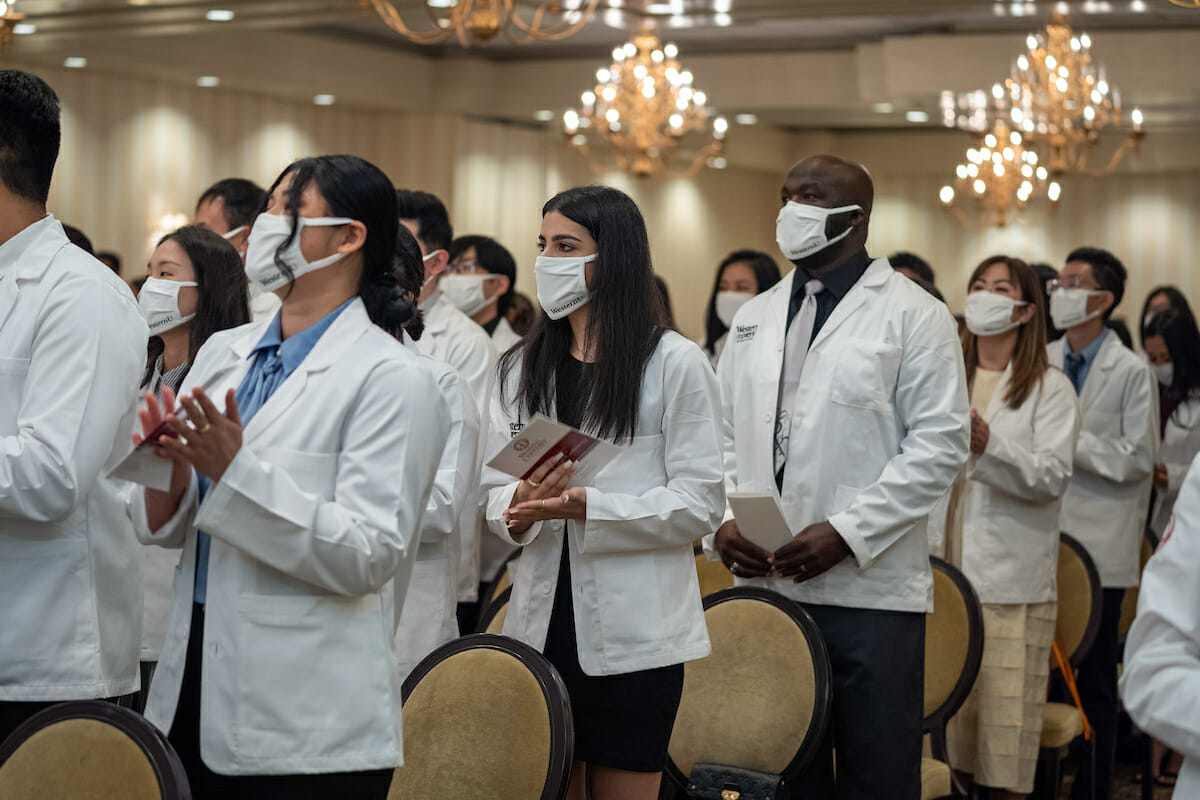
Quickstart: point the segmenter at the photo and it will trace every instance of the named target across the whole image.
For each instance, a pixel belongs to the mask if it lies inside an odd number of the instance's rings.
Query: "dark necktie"
[[[1081,354],[1072,354],[1068,353],[1065,357],[1064,370],[1066,374],[1073,384],[1078,395],[1081,390],[1079,377],[1086,358]]]

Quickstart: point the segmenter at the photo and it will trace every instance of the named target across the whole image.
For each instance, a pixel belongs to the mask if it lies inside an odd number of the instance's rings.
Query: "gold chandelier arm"
[[[362,4],[371,6],[387,26],[415,43],[423,45],[435,44],[448,39],[450,32],[436,29],[426,32],[414,31],[405,24],[399,13],[389,0],[361,0]]]
[[[1102,169],[1090,169],[1080,168],[1077,173],[1093,177],[1103,177],[1112,173],[1117,167],[1129,151],[1138,152],[1140,148],[1140,143],[1142,136],[1135,132],[1126,138],[1114,153],[1110,160]]]
[[[508,26],[504,28],[506,37],[515,45],[525,45],[537,41],[560,41],[572,37],[591,21],[601,0],[588,0],[586,8],[579,11],[581,15],[578,21],[556,29],[541,28],[541,23],[546,10],[546,3],[538,4],[531,24],[524,21],[516,10],[515,0],[504,0],[505,12],[513,27],[525,34],[525,38],[518,38],[508,33]]]

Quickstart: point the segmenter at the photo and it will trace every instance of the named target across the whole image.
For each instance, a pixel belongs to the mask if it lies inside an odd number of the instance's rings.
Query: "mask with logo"
[[[1052,321],[1055,327],[1064,331],[1100,316],[1103,312],[1102,308],[1089,312],[1086,307],[1090,297],[1104,295],[1104,291],[1092,291],[1080,288],[1056,288],[1050,296],[1050,312]]]
[[[964,314],[967,328],[977,336],[992,336],[1002,334],[1020,326],[1021,322],[1012,320],[1015,308],[1026,306],[1027,302],[1017,301],[1010,297],[980,289],[969,294],[966,301]]]
[[[535,274],[539,304],[551,319],[561,319],[589,302],[591,295],[586,283],[586,264],[596,259],[596,253],[588,256],[553,257],[538,256],[535,262]]]
[[[180,311],[178,299],[180,290],[185,287],[198,287],[198,283],[194,282],[177,281],[153,277],[148,277],[140,290],[138,300],[139,308],[148,325],[151,337],[159,335],[191,320],[196,314],[184,315]]]
[[[341,261],[345,256],[339,252],[309,263],[302,253],[300,242],[304,227],[323,227],[350,224],[353,219],[337,217],[297,217],[295,235],[280,255],[281,260],[293,271],[291,277],[285,274],[275,261],[276,253],[292,232],[292,216],[263,213],[257,218],[249,236],[245,267],[246,276],[265,290],[272,291],[286,285],[301,276]]]
[[[790,201],[780,210],[777,220],[777,242],[785,257],[792,261],[801,260],[825,249],[848,236],[853,229],[853,225],[848,226],[846,230],[830,239],[826,234],[828,218],[833,215],[862,209],[858,204],[829,209]]]
[[[493,276],[487,274],[447,274],[442,276],[439,282],[439,287],[445,297],[455,306],[466,315],[471,316],[485,307],[493,298],[486,297],[484,290],[484,282]]]
[[[755,295],[750,293],[733,291],[723,291],[717,293],[715,300],[715,310],[718,318],[726,328],[732,328],[735,315],[739,309]]]

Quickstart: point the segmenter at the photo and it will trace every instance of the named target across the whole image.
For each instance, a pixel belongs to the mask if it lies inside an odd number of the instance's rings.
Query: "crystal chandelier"
[[[940,199],[947,208],[951,207],[957,196],[973,198],[977,207],[998,227],[1005,227],[1013,212],[1026,207],[1034,197],[1046,196],[1052,203],[1057,203],[1061,195],[1061,185],[1051,179],[1050,170],[1039,162],[1038,153],[1025,147],[1026,141],[1020,132],[1012,129],[1005,120],[995,120],[991,130],[982,137],[978,148],[968,148],[966,161],[956,166],[956,186],[945,185],[941,190]]]
[[[415,29],[405,22],[391,0],[360,0],[360,6],[373,8],[388,27],[417,44],[432,45],[456,37],[463,47],[487,43],[500,34],[514,44],[523,45],[538,41],[558,41],[574,36],[592,17],[601,0],[545,0],[534,5],[528,22],[516,9],[517,0],[426,0],[425,5],[430,25]]]
[[[571,145],[582,154],[597,171],[606,169],[592,153],[585,130],[591,129],[609,145],[616,169],[642,176],[670,173],[680,144],[686,134],[707,132],[710,114],[704,92],[694,88],[692,73],[680,66],[676,45],[669,43],[663,47],[659,39],[646,28],[631,41],[613,50],[613,64],[597,69],[595,89],[583,92],[581,110],[570,109],[564,115],[564,132]],[[713,119],[708,144],[678,173],[693,174],[706,163],[717,168],[725,167],[723,151],[728,124],[722,116]]]
[[[17,25],[24,19],[24,15],[16,12],[14,9],[15,0],[0,0],[0,51],[12,41],[14,30]]]
[[[1011,123],[1028,137],[1044,145],[1050,171],[1056,174],[1071,172],[1104,174],[1115,168],[1129,149],[1137,149],[1143,136],[1141,111],[1135,108],[1132,114],[1133,131],[1102,170],[1089,170],[1087,160],[1098,141],[1101,129],[1121,124],[1122,114],[1119,90],[1109,84],[1104,66],[1096,64],[1091,54],[1091,39],[1085,32],[1075,35],[1065,15],[1056,13],[1043,32],[1028,35],[1026,42],[1027,52],[1017,57],[1006,85]]]

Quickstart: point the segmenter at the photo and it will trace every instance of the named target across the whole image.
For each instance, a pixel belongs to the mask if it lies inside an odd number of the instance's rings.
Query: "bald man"
[[[955,322],[946,307],[881,259],[871,260],[865,249],[873,199],[873,183],[864,168],[834,156],[816,156],[795,165],[784,180],[777,226],[778,245],[796,268],[776,286],[746,303],[735,317],[718,370],[722,394],[728,492],[778,495],[793,539],[785,544],[755,541],[755,531],[741,531],[731,509],[720,529],[704,543],[711,557],[720,557],[743,585],[765,586],[798,601],[818,623],[830,654],[834,689],[831,735],[797,795],[848,800],[920,798],[921,719],[923,714],[924,614],[932,609],[932,580],[926,540],[926,519],[968,459],[969,431],[966,380]],[[837,747],[836,787],[830,749]]]

